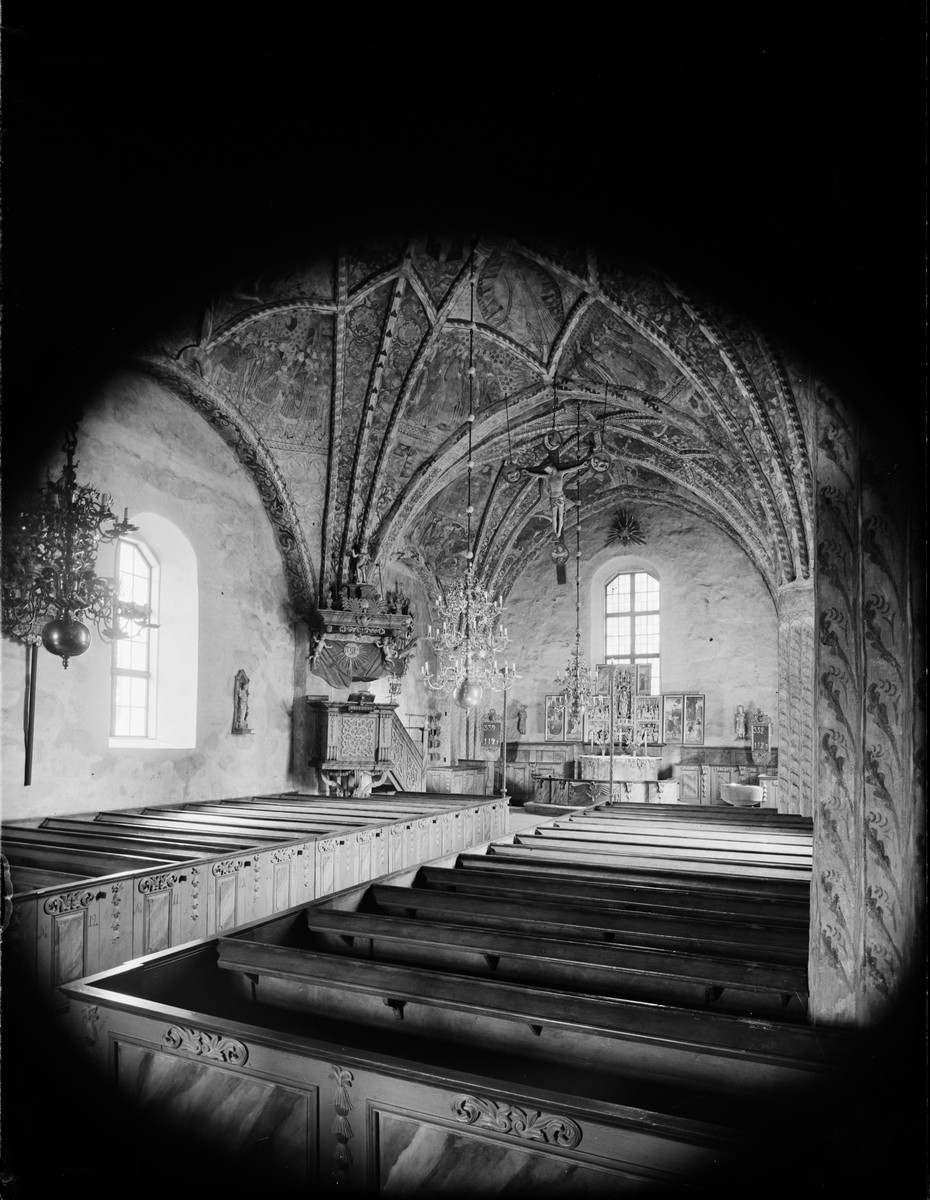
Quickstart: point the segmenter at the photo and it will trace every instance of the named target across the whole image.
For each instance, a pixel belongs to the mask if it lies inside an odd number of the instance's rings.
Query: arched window
[[[625,571],[614,576],[605,585],[604,628],[605,661],[609,662],[651,665],[651,693],[658,696],[661,692],[660,653],[660,588],[658,579],[647,571]]]
[[[139,627],[130,623],[129,628],[135,630],[132,636],[115,639],[112,644],[110,736],[116,738],[148,738],[154,735],[153,647],[155,631],[149,624]],[[121,537],[116,544],[115,574],[119,582],[119,599],[143,606],[151,611],[151,622],[157,624],[157,567],[152,552],[143,543]]]
[[[116,543],[112,570],[100,572],[117,576],[121,582],[120,598],[151,606],[154,628],[141,630],[129,639],[116,639],[112,648],[109,746],[114,749],[137,749],[192,748],[196,746],[199,616],[197,559],[192,545],[179,528],[158,513],[142,512],[129,515],[139,532]]]

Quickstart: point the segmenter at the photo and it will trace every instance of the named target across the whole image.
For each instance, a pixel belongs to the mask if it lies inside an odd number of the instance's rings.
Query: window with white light
[[[101,573],[120,579],[120,601],[151,607],[150,627],[123,622],[131,636],[114,640],[111,653],[109,748],[122,751],[187,748],[196,746],[198,691],[199,602],[197,560],[192,544],[180,529],[161,514],[147,511],[129,514],[139,532],[106,547],[115,557],[98,565]]]
[[[617,574],[607,582],[605,589],[604,625],[605,643],[605,661],[609,663],[651,663],[651,694],[661,695],[660,658],[660,586],[657,578],[647,571],[629,571]]]
[[[112,644],[112,663],[110,736],[118,738],[148,738],[152,733],[154,708],[153,663],[153,630],[149,625],[123,621],[122,626],[130,636],[115,638]],[[115,573],[119,583],[119,600],[143,606],[152,613],[149,621],[156,622],[155,603],[156,564],[151,551],[141,543],[120,538],[116,545]]]

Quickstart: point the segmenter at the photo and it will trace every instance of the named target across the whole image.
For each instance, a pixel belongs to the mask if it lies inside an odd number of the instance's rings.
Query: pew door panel
[[[36,915],[36,963],[40,987],[57,1001],[62,998],[56,990],[63,984],[71,982],[100,969],[99,945],[101,917],[105,916],[108,892],[98,884],[85,888],[57,893],[41,901]]]
[[[121,1039],[114,1042],[118,1092],[143,1114],[166,1094],[171,1094],[171,1121],[180,1130],[197,1129],[199,1149],[214,1156],[228,1182],[259,1184],[258,1195],[309,1194],[318,1175],[317,1158],[318,1089],[314,1086],[301,1088],[269,1078],[256,1078],[226,1066],[238,1067],[250,1048],[235,1039],[218,1037],[187,1026],[170,1024],[164,1029],[161,1046],[155,1047]],[[152,1151],[151,1145],[139,1145],[140,1158]],[[222,1182],[217,1181],[216,1195],[223,1195]]]

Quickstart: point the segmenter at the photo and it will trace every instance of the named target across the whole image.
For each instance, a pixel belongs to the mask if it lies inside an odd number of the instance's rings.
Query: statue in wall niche
[[[252,733],[247,724],[249,709],[249,678],[244,670],[240,669],[235,676],[234,691],[234,710],[233,733]]]
[[[748,716],[744,705],[740,704],[737,707],[734,724],[734,733],[736,739],[746,739],[748,736]]]

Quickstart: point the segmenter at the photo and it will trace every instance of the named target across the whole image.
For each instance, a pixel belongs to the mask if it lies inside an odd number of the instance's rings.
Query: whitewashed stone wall
[[[633,555],[605,545],[611,512],[584,522],[582,536],[582,649],[589,666],[602,645],[591,626],[592,594],[619,570],[653,568],[661,582],[662,691],[705,694],[705,746],[744,744],[734,742],[734,715],[738,703],[766,712],[775,722],[778,710],[778,624],[775,604],[762,580],[738,546],[720,530],[697,517],[672,508],[640,505],[636,508],[648,539]],[[543,696],[556,692],[555,675],[563,671],[574,641],[574,563],[569,559],[566,584],[557,585],[555,567],[544,554],[524,571],[507,600],[509,626],[520,680],[509,698],[528,705],[525,741],[544,739]],[[574,547],[574,530],[566,526],[566,545]],[[671,762],[677,754],[677,748],[666,747],[665,757]]]
[[[93,647],[63,670],[60,661],[39,648],[33,786],[23,787],[23,737],[24,647],[3,639],[3,815],[6,820],[239,795],[291,786],[291,714],[295,683],[295,641],[280,554],[257,491],[229,449],[201,417],[153,383],[122,375],[109,384],[99,404],[87,407],[79,430],[78,479],[113,495],[115,508],[159,513],[187,536],[196,554],[199,584],[199,669],[196,748],[188,749],[113,749],[108,746],[110,651],[95,634]],[[239,667],[250,676],[250,735],[231,734],[233,681]],[[57,453],[48,464],[56,475],[64,459]]]

